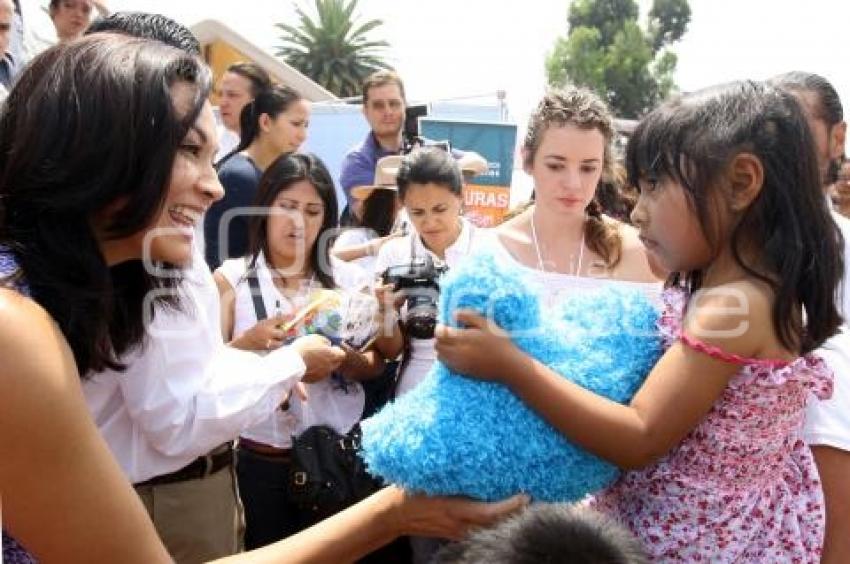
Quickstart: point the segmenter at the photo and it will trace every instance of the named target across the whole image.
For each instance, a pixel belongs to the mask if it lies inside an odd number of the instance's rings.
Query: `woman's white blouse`
[[[328,378],[319,382],[306,385],[308,399],[304,402],[293,394],[290,398],[288,410],[279,409],[267,418],[243,431],[242,436],[258,442],[280,448],[290,448],[293,436],[297,436],[310,426],[321,424],[330,426],[340,433],[347,433],[361,418],[365,402],[365,397],[362,386],[356,382],[348,381],[343,390],[336,378]],[[234,318],[233,335],[237,336],[254,326],[257,320],[248,282],[245,278],[247,263],[244,258],[226,260],[217,270],[235,290]],[[273,282],[272,275],[261,252],[258,258],[257,276],[267,314],[271,316],[278,312],[292,314],[307,303],[309,288],[316,289],[320,287],[318,283],[306,284],[299,295],[290,300],[283,296]],[[335,281],[341,289],[356,289],[369,282],[368,277],[357,267],[332,258],[331,265]],[[251,377],[251,374],[238,374],[233,377]]]

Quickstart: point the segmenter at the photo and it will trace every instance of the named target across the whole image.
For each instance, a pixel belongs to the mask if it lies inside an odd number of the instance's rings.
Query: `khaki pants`
[[[207,477],[168,484],[135,486],[136,491],[144,504],[163,543],[177,564],[195,564],[234,554],[241,550],[244,521],[242,509],[237,493],[234,469],[231,465]]]

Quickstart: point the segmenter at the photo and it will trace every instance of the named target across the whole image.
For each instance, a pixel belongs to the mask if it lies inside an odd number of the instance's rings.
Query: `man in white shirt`
[[[846,534],[850,526],[850,421],[850,326],[850,282],[847,274],[850,267],[850,221],[833,211],[833,218],[844,236],[844,277],[838,300],[839,310],[845,320],[839,334],[830,339],[817,351],[834,371],[834,390],[830,400],[811,402],[807,414],[805,439],[812,448],[824,489],[826,509],[826,530],[822,563],[826,564],[850,562],[850,535]],[[834,179],[838,158],[843,155],[847,128],[840,99],[832,85],[822,77],[808,72],[791,72],[774,78],[770,82],[794,95],[804,111],[811,130],[819,162],[825,198],[829,201],[827,189]]]
[[[217,90],[221,125],[219,129],[219,151],[215,158],[216,163],[238,146],[240,139],[240,117],[242,109],[256,97],[258,93],[271,87],[271,80],[267,72],[261,67],[255,63],[241,62],[230,65],[220,79]]]

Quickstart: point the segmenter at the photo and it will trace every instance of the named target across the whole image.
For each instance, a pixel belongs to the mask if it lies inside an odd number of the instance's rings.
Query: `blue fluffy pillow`
[[[418,386],[363,423],[363,455],[370,472],[410,490],[435,495],[464,495],[492,501],[523,491],[540,501],[573,501],[612,483],[619,469],[572,444],[501,385],[464,378],[436,361],[428,377]],[[659,311],[642,290],[602,283],[599,291],[574,294],[554,307],[544,307],[517,265],[505,266],[489,251],[472,256],[442,281],[440,322],[451,323],[451,312],[461,308],[475,309],[511,332],[512,338],[520,348],[566,378],[623,404],[631,398],[662,352],[656,326]]]

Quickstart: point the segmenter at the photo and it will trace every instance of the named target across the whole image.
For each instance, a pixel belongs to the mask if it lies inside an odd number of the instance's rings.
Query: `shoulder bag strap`
[[[256,267],[252,268],[247,264],[248,260],[246,257],[246,267],[249,267],[246,276],[249,286],[251,295],[256,317],[258,321],[264,320],[268,317],[263,299],[262,292],[259,285],[258,275]]]

